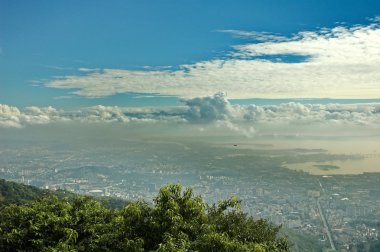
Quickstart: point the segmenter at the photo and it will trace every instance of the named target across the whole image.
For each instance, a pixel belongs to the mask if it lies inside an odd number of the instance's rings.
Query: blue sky
[[[376,82],[379,76],[372,69],[378,68],[378,50],[373,46],[378,40],[378,26],[372,26],[380,14],[380,1],[171,1],[10,1],[0,0],[0,103],[18,106],[38,106],[77,107],[98,104],[126,106],[171,105],[176,103],[176,99],[168,96],[200,96],[211,95],[218,91],[226,91],[232,99],[253,98],[312,98],[314,93],[317,98],[380,98],[380,89]],[[316,46],[327,47],[346,53],[350,51],[344,40],[347,36],[360,37],[361,41],[351,41],[354,46],[352,57],[348,61],[365,61],[367,66],[347,64],[347,68],[352,67],[358,74],[350,76],[340,68],[331,73],[320,67],[311,70],[315,75],[301,80],[290,89],[295,80],[283,75],[273,79],[262,79],[255,83],[255,74],[243,76],[252,69],[261,69],[260,73],[272,72],[291,71],[310,56],[321,60],[308,62],[312,66],[323,63],[324,55],[322,51],[312,51]],[[340,84],[330,90],[318,92],[317,87],[332,86],[321,83],[333,76],[343,76],[333,82]],[[374,44],[365,44],[363,50],[368,53],[368,58],[354,58],[363,54],[354,45],[370,40]],[[161,93],[163,97],[137,96],[129,93]],[[365,93],[355,92],[359,87],[358,80],[363,80]],[[312,36],[306,35],[295,39],[295,35],[306,32],[317,32]],[[230,71],[245,77],[232,82],[236,76],[229,76]],[[301,42],[294,48],[306,46],[304,51],[292,49],[292,44]],[[329,38],[321,34],[321,29],[332,34]],[[337,27],[346,27],[344,31],[330,31]],[[263,43],[271,43],[268,47],[256,47]],[[293,76],[301,76],[306,73],[301,71]],[[302,83],[315,83],[311,86],[303,86]],[[169,65],[170,68],[155,68]],[[359,24],[359,31],[353,29]],[[310,69],[310,65],[305,65],[305,69]],[[273,39],[267,35],[278,36]],[[285,51],[281,46],[291,49]],[[265,41],[257,40],[261,36]],[[278,64],[274,60],[283,62]]]

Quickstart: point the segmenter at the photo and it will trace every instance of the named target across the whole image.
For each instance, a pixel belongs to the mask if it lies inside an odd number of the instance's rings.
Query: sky
[[[208,96],[224,91],[229,99],[241,99],[260,98],[267,99],[306,98],[375,99],[380,98],[380,32],[379,25],[380,1],[172,1],[168,0],[160,1],[18,1],[0,0],[0,103],[22,107],[31,106],[81,107],[99,104],[125,106],[165,106],[178,104],[177,97],[186,98]]]
[[[306,124],[310,122],[329,124],[378,125],[380,109],[380,1],[177,1],[130,1],[18,1],[0,0],[0,126],[20,128],[30,124],[73,121],[88,122],[152,122],[203,124],[212,123],[249,136],[255,132],[256,124],[273,122]]]

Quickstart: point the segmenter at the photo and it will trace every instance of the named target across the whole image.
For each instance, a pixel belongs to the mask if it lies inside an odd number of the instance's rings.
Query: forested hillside
[[[16,183],[17,182],[5,181],[4,179],[0,179],[0,206],[2,205],[11,204],[9,203],[21,204],[31,200],[36,200],[42,197],[47,196],[52,194],[51,192],[47,190],[43,190],[35,187]]]
[[[11,203],[19,205],[22,204],[49,196],[55,196],[60,199],[66,198],[71,201],[79,195],[63,190],[57,190],[55,191],[40,189],[36,187],[17,183],[11,181],[7,181],[3,179],[0,179],[0,207],[11,204]],[[124,207],[127,203],[126,201],[117,198],[109,197],[98,197],[93,199],[100,202],[104,206],[107,208],[120,208]]]
[[[149,204],[141,201],[128,203],[124,208],[107,208],[103,202],[88,197],[78,196],[70,198],[53,196],[51,192],[9,182],[1,181],[2,207],[0,213],[0,251],[141,251],[288,251],[289,247],[286,239],[278,234],[280,227],[273,225],[265,220],[255,220],[240,210],[240,203],[235,197],[221,202],[217,205],[207,205],[200,196],[195,196],[190,188],[184,189],[179,185],[168,185],[161,188],[153,204]],[[18,205],[10,204],[10,202],[19,203]]]

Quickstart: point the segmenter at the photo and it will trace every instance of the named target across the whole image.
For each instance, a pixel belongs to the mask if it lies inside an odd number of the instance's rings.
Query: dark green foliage
[[[273,225],[264,220],[255,220],[248,216],[240,210],[239,202],[235,197],[221,202],[217,205],[209,206],[203,202],[202,198],[194,196],[191,189],[182,190],[181,185],[168,185],[160,189],[153,206],[141,201],[130,203],[122,209],[108,209],[98,201],[87,197],[77,197],[72,200],[61,199],[51,196],[23,205],[9,205],[0,210],[0,251],[137,251],[250,251],[288,251],[288,246],[286,240],[278,237],[279,227]]]
[[[74,200],[77,196],[76,194],[60,189],[55,191],[40,189],[33,186],[26,185],[0,179],[0,208],[10,204],[23,204],[32,201],[37,200],[44,197],[53,196],[53,195],[61,199],[66,198],[70,201]],[[96,197],[95,200],[100,202],[104,206],[111,209],[120,208],[124,207],[127,203],[126,201],[116,198],[108,197]]]
[[[0,206],[3,205],[11,203],[23,203],[29,200],[36,200],[41,197],[46,196],[51,193],[49,191],[36,188],[36,187],[24,185],[19,184],[14,182],[6,181],[4,179],[0,179]]]
[[[311,236],[313,235],[299,233],[291,229],[287,228],[282,228],[279,233],[282,234],[286,234],[291,251],[299,251],[318,252],[322,252],[323,250],[323,246],[319,241],[319,237],[317,236]]]

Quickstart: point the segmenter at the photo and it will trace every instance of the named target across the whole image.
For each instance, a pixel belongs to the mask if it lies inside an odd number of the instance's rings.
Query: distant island
[[[313,165],[313,166],[318,168],[319,169],[324,171],[333,170],[340,169],[340,167],[335,165]]]

